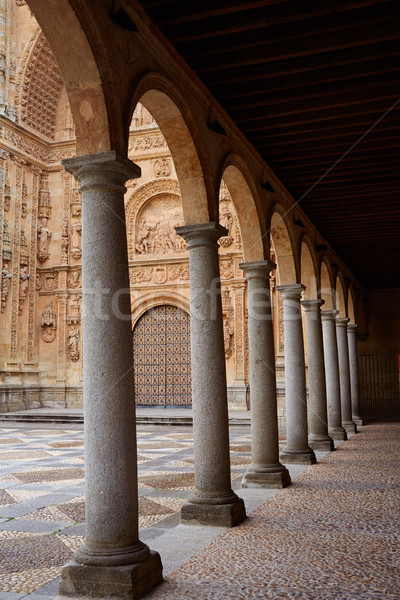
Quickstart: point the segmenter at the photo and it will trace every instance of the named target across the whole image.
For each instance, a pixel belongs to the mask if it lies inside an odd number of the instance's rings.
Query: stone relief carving
[[[182,252],[188,246],[184,239],[176,234],[175,227],[181,225],[183,220],[182,209],[181,204],[179,199],[169,194],[161,194],[161,195],[146,202],[139,215],[136,222],[136,239],[135,248],[136,254],[145,255],[163,255],[175,252]]]
[[[144,152],[155,149],[167,148],[167,144],[165,139],[162,135],[158,135],[150,136],[151,135],[145,137],[141,136],[141,137],[132,136],[129,141],[129,153],[137,153]]]
[[[219,245],[223,247],[227,247],[231,246],[234,240],[231,234],[232,227],[233,223],[233,216],[231,211],[230,211],[228,206],[224,204],[220,204],[220,224],[228,230],[228,235],[223,237],[219,239]]]
[[[160,158],[155,160],[153,163],[153,167],[154,175],[157,177],[168,177],[171,173],[171,168],[170,161],[169,159],[164,157],[165,158]]]
[[[10,279],[12,278],[12,274],[8,270],[8,263],[4,262],[2,270],[1,289],[1,312],[4,313],[6,308],[7,301],[10,289]]]
[[[147,128],[152,127],[156,127],[157,125],[153,117],[149,111],[140,103],[138,103],[133,114],[131,128],[134,130]]]
[[[73,324],[78,325],[81,321],[81,316],[80,301],[81,297],[78,293],[72,297],[70,305],[70,310],[67,316],[66,320],[68,324]]]
[[[68,218],[64,218],[63,221],[63,228],[61,238],[61,264],[64,265],[68,265],[68,250],[69,246],[68,229]]]
[[[47,226],[47,218],[43,217],[41,223],[38,228],[37,234],[38,242],[37,257],[40,262],[46,261],[50,257],[49,250],[49,245],[52,233],[50,229]]]
[[[20,246],[20,262],[21,266],[26,265],[28,265],[29,261],[29,252],[25,231],[22,227],[21,231]]]
[[[67,338],[67,358],[75,362],[79,360],[80,356],[79,348],[80,338],[80,332],[77,327],[73,327],[68,331]]]
[[[80,271],[73,271],[69,274],[68,279],[68,286],[73,289],[80,288],[81,288],[81,275]]]
[[[187,282],[190,278],[189,263],[183,263],[185,264],[173,265],[169,266],[168,270],[169,278],[173,281],[182,280]]]
[[[70,227],[71,249],[71,255],[76,259],[80,259],[82,255],[81,245],[82,227],[81,223],[75,218]]]
[[[234,312],[231,299],[231,293],[229,289],[223,289],[222,292],[222,308],[223,314],[231,319],[233,318]]]
[[[57,319],[51,299],[46,305],[45,309],[42,314],[41,319],[41,337],[46,343],[50,343],[54,341],[56,337],[57,327]]]
[[[29,285],[30,274],[28,272],[28,266],[22,266],[20,270],[20,275],[19,298],[19,315],[22,315],[24,303],[26,298]]]
[[[228,260],[220,261],[220,273],[221,279],[223,279],[227,280],[233,278],[235,274],[234,271],[234,266],[233,261],[234,260],[230,259]]]
[[[12,254],[11,244],[9,231],[7,222],[3,222],[3,257],[4,261],[8,262],[11,260]]]
[[[39,211],[39,218],[43,218],[50,219],[51,215],[51,208],[50,193],[49,188],[48,175],[47,171],[42,171],[40,179],[39,196],[39,203],[38,207]]]
[[[4,188],[4,210],[5,212],[9,212],[11,203],[11,191],[10,184],[6,182]]]
[[[226,317],[223,322],[224,341],[225,353],[225,358],[230,358],[233,353],[233,342],[234,330],[229,320]]]
[[[28,204],[27,200],[28,198],[27,187],[25,183],[23,183],[22,186],[21,207],[21,217],[25,219],[27,215],[28,211]]]
[[[58,274],[55,272],[45,272],[47,273],[36,274],[36,289],[38,290],[53,291],[57,288],[58,284]]]

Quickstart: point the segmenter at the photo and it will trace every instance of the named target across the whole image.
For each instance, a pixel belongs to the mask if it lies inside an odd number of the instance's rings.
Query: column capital
[[[277,265],[273,261],[267,260],[257,261],[244,263],[240,263],[239,267],[245,274],[247,279],[270,279],[270,271],[275,270]]]
[[[62,160],[62,164],[67,172],[71,173],[81,184],[81,190],[88,187],[115,184],[122,185],[127,181],[141,176],[141,171],[140,167],[128,159],[120,156],[114,151],[109,151],[101,153],[75,157],[76,158]]]
[[[180,226],[175,228],[176,233],[185,239],[189,245],[189,250],[194,247],[212,245],[216,244],[219,238],[227,236],[229,232],[226,228],[215,222],[207,222],[205,223]]]
[[[348,317],[342,317],[344,318],[338,317],[336,317],[335,320],[337,326],[340,327],[346,327],[350,320]]]
[[[323,321],[334,321],[337,314],[338,316],[339,312],[339,311],[335,309],[331,310],[321,310],[321,317]]]
[[[302,305],[306,312],[311,311],[318,311],[318,309],[326,302],[322,299],[309,299],[311,300],[307,300],[301,301],[301,305]]]
[[[350,323],[347,326],[347,330],[352,333],[356,333],[358,326],[359,325]]]
[[[296,283],[294,284],[289,284],[277,286],[276,288],[282,295],[283,299],[290,299],[299,300],[302,293],[307,287],[300,283]]]

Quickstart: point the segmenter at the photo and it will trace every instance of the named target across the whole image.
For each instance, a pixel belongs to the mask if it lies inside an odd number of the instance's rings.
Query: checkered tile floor
[[[72,557],[73,550],[83,542],[85,513],[84,500],[84,454],[83,431],[75,425],[73,429],[19,426],[0,428],[0,600],[17,600],[35,591],[33,598],[56,596],[58,579],[62,565]],[[140,426],[138,430],[139,514],[140,538],[151,545],[151,541],[179,523],[179,511],[193,486],[193,468],[192,429],[188,427]],[[238,486],[243,472],[250,461],[248,449],[250,432],[248,427],[235,427],[231,432],[232,452],[232,481],[234,487]]]

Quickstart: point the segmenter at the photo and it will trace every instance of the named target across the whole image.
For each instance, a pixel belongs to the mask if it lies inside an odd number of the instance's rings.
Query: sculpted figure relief
[[[55,311],[54,311],[51,299],[46,305],[45,309],[42,314],[41,321],[41,334],[42,338],[45,342],[49,343],[53,342],[56,336],[57,324],[57,319]]]
[[[67,345],[67,355],[69,359],[75,362],[80,358],[79,348],[80,336],[80,332],[78,328],[74,327],[68,332]]]
[[[41,223],[38,228],[38,246],[37,257],[39,261],[43,262],[49,258],[49,245],[52,233],[50,229],[47,226],[47,218],[43,217]]]
[[[233,352],[232,345],[233,340],[232,340],[234,332],[234,331],[228,319],[224,319],[223,325],[224,337],[225,355],[227,358],[231,357]]]
[[[20,271],[20,275],[19,298],[19,314],[21,315],[23,310],[23,306],[26,296],[29,285],[30,274],[28,272],[28,266],[22,266]]]
[[[11,277],[12,279],[12,274],[8,270],[8,263],[4,263],[2,271],[1,288],[1,313],[5,312],[7,300],[9,292],[9,286]]]
[[[80,222],[76,218],[70,227],[71,239],[71,253],[73,257],[77,259],[81,257],[82,254],[81,249],[81,245],[82,227]]]

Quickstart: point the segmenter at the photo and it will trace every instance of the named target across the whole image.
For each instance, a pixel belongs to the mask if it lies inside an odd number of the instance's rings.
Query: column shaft
[[[193,414],[195,491],[190,495],[188,502],[183,505],[181,515],[181,522],[231,526],[242,521],[246,517],[243,501],[231,490],[228,413],[225,359],[217,240],[226,234],[226,228],[211,222],[197,225],[185,226],[176,228],[177,233],[189,242],[190,291],[191,345],[192,398]]]
[[[330,451],[334,449],[334,444],[328,433],[326,386],[322,332],[321,313],[320,308],[324,301],[316,299],[317,300],[308,300],[301,303],[305,311],[306,317],[307,340],[308,350],[308,370],[309,412],[310,431],[308,440],[310,447],[314,450],[325,450]]]
[[[140,175],[140,169],[128,160],[119,158],[114,151],[63,161],[65,168],[81,182],[82,206],[82,232],[83,304],[83,337],[86,517],[86,543],[75,551],[75,560],[64,567],[59,593],[96,595],[120,594],[130,598],[140,598],[163,578],[160,557],[138,539],[137,457],[133,370],[133,355],[128,265],[124,208],[124,181]]]
[[[339,371],[338,355],[336,334],[335,317],[339,312],[335,310],[326,310],[321,313],[323,333],[324,361],[325,365],[326,386],[328,419],[328,430],[330,437],[334,440],[347,440],[346,432],[342,426]]]
[[[347,328],[348,318],[340,318],[336,317],[336,328],[339,366],[340,388],[341,404],[342,420],[342,424],[348,434],[355,433],[356,429],[355,423],[352,420],[351,392],[350,381],[349,352],[348,351]]]
[[[269,280],[269,272],[277,267],[271,260],[241,264],[240,268],[245,272],[248,285],[249,346],[250,393],[252,444],[252,463],[246,471],[242,481],[242,487],[276,487],[281,488],[290,484],[290,478],[288,470],[279,461],[279,447],[274,347]]]
[[[275,288],[282,293],[284,309],[284,336],[285,358],[285,377],[286,411],[287,444],[281,455],[281,460],[285,463],[314,464],[316,460],[314,452],[308,445],[307,406],[304,349],[303,335],[301,315],[300,296],[305,287],[299,283],[291,285],[279,286]]]
[[[356,426],[363,426],[363,420],[360,412],[359,395],[359,383],[358,370],[357,347],[357,341],[356,334],[357,324],[348,324],[347,328],[350,372],[351,393],[352,415],[352,419]]]

